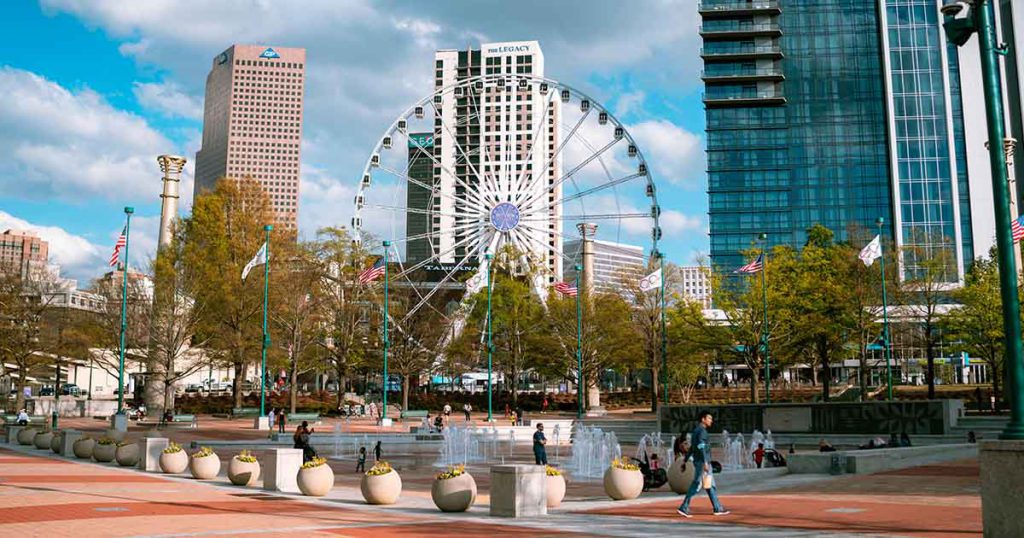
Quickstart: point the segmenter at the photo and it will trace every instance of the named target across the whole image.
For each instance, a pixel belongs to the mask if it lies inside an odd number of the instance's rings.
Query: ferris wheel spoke
[[[431,160],[433,164],[449,174],[455,182],[461,185],[466,191],[466,195],[473,195],[475,201],[483,206],[486,205],[480,197],[478,192],[474,188],[469,186],[459,178],[459,176],[451,171],[448,167],[444,165],[434,156],[432,151],[427,151],[420,141],[412,139],[406,132],[398,131],[403,133],[407,141],[419,149]]]
[[[551,230],[536,226],[532,226],[521,222],[519,226],[535,232],[537,233],[549,235],[555,235],[560,237],[565,240],[572,241],[580,240],[580,236],[572,236],[556,230]],[[550,245],[544,248],[551,248]]]
[[[637,178],[646,177],[642,174],[637,173],[618,178],[602,184],[573,194],[556,200],[547,204],[549,206],[554,206],[585,197],[608,188],[610,188]]]
[[[553,101],[553,92],[550,92],[545,103],[544,109],[536,130],[533,133],[529,151],[526,160],[526,166],[529,166],[532,160],[537,143],[541,132],[546,126],[546,122],[551,105]],[[524,165],[524,169],[515,182],[517,191],[520,192],[532,183],[532,176],[528,176],[529,171]]]
[[[399,238],[391,239],[392,243],[396,243],[409,242],[424,239],[432,239],[434,236],[441,235],[440,232],[429,231],[422,233]],[[447,230],[447,232],[460,232],[467,231],[473,228],[480,227],[482,223],[475,222],[455,226]]]
[[[391,168],[380,165],[379,169],[392,175],[401,180],[405,180],[408,182],[427,190],[431,191],[432,195],[438,195],[446,198],[460,205],[465,205],[465,200],[461,200],[443,191],[437,186],[432,187],[408,175],[408,166],[405,173],[400,173]]]
[[[409,317],[413,315],[439,291],[451,278],[459,269],[461,269],[468,259],[475,254],[473,251],[468,251],[456,265],[453,269],[446,274],[441,281],[437,283],[431,291],[426,294],[419,303],[409,310],[402,320],[403,324]],[[445,316],[446,320],[449,316]]]
[[[423,267],[429,263],[435,258],[439,261],[443,257],[456,251],[458,248],[463,247],[475,240],[479,239],[486,234],[483,227],[476,233],[467,235],[460,240],[456,241],[451,247],[432,258],[424,260],[410,267],[404,269],[396,277],[408,277],[409,274]]]
[[[563,215],[557,216],[533,218],[522,218],[519,222],[546,222],[552,220],[561,220],[565,221],[576,220],[580,221],[593,220],[611,220],[622,219],[645,218],[652,218],[651,213],[610,213],[606,214]]]
[[[393,206],[378,204],[364,204],[364,207],[372,208],[390,211],[394,212],[409,213],[456,218],[475,218],[482,222],[486,221],[486,215],[482,213],[452,213],[442,212],[425,209],[407,207]]]
[[[433,109],[436,117],[440,117],[441,121],[442,127],[451,139],[454,141],[455,147],[463,156],[472,173],[477,177],[478,183],[484,181],[479,171],[474,164],[470,156],[459,142],[457,137],[451,130],[447,123],[441,115],[431,99],[431,106]],[[479,193],[483,197],[483,192]],[[455,128],[459,128],[457,124]]]
[[[599,159],[606,151],[616,145],[620,139],[615,139],[610,142],[582,161],[576,166],[568,172],[564,174],[552,185],[542,191],[545,193],[550,190],[556,189],[560,186],[567,180],[573,178],[573,176],[592,162]],[[538,196],[534,196],[531,202],[536,200]]]
[[[563,150],[581,127],[593,108],[590,108],[579,118],[570,131],[563,139],[556,148],[555,152],[545,160],[544,166],[539,174],[533,177],[533,180],[523,192],[524,196],[519,199],[520,203],[524,199],[529,200],[536,197],[536,193],[531,193],[535,189],[538,182],[542,181],[551,165],[554,163]],[[545,193],[555,187],[551,186],[537,191]]]
[[[532,243],[536,247],[540,247],[541,250],[555,253],[568,261],[574,261],[571,257],[565,255],[561,250],[544,243],[529,233],[524,233],[519,234],[527,241],[523,241]],[[527,226],[521,226],[537,233],[547,234],[549,233],[538,228],[534,228]],[[516,229],[515,232],[520,231]]]

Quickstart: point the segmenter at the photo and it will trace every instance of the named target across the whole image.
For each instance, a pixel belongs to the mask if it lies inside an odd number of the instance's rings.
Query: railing
[[[781,33],[781,27],[777,24],[761,24],[745,25],[735,24],[727,27],[722,27],[718,25],[712,25],[710,28],[706,25],[701,25],[699,32],[702,34],[719,34],[748,33],[775,32]]]
[[[699,4],[699,11],[736,11],[759,10],[768,10],[766,9],[778,10],[779,6],[777,1],[769,0],[750,2],[734,0],[702,0]]]
[[[763,77],[784,78],[784,73],[779,69],[769,68],[771,69],[750,69],[729,71],[709,72],[705,70],[701,71],[701,79],[718,78],[754,78]]]
[[[746,92],[739,94],[734,94],[710,95],[705,92],[701,94],[703,102],[720,102],[757,101],[772,101],[785,102],[786,98],[783,94],[775,92]]]
[[[781,46],[749,46],[747,47],[739,47],[728,49],[706,50],[703,46],[700,50],[700,56],[724,56],[743,55],[766,54],[782,54]]]

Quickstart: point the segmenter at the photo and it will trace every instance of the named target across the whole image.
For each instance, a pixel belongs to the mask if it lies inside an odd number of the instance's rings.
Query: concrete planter
[[[693,480],[696,468],[692,462],[685,462],[685,458],[677,458],[670,466],[667,471],[668,482],[672,491],[677,494],[685,494]]]
[[[160,467],[163,473],[174,474],[182,473],[189,467],[189,455],[183,450],[170,453],[161,453],[159,460]]]
[[[97,443],[94,447],[92,456],[95,461],[103,463],[108,463],[113,461],[115,457],[117,445],[115,444],[101,444]]]
[[[604,473],[603,483],[606,494],[614,500],[626,500],[638,498],[643,489],[643,474],[638,470],[627,470],[612,466]]]
[[[115,453],[115,459],[120,466],[129,467],[133,467],[137,465],[139,460],[139,446],[135,443],[117,446]]]
[[[88,438],[83,438],[74,442],[73,447],[73,451],[76,457],[82,459],[91,459],[95,445],[95,440]]]
[[[326,496],[334,486],[334,474],[332,469],[325,463],[316,467],[300,468],[297,477],[297,486],[304,495],[311,496]]]
[[[260,478],[261,470],[259,462],[244,462],[239,460],[237,456],[230,460],[227,473],[228,477],[232,484],[242,486],[248,486],[255,485]]]
[[[477,487],[474,479],[468,472],[459,476],[445,480],[435,479],[432,485],[431,492],[432,500],[439,509],[444,512],[462,512],[467,510],[475,501],[477,494]]]
[[[369,504],[383,505],[394,504],[400,496],[402,489],[402,482],[398,472],[394,470],[382,475],[363,475],[361,482],[360,487],[363,498]]]
[[[49,431],[44,431],[36,434],[34,438],[33,442],[36,448],[42,450],[49,450],[54,436],[53,432]]]
[[[219,474],[221,463],[219,457],[215,454],[199,457],[194,456],[190,458],[189,468],[193,477],[200,480],[209,480],[214,478]]]
[[[63,439],[63,432],[54,433],[51,439],[50,448],[53,452],[59,454],[60,452],[61,446]]]
[[[545,476],[546,482],[547,499],[546,502],[548,508],[554,508],[560,506],[564,498],[566,487],[566,483],[563,475],[552,476],[552,475]]]
[[[27,427],[18,432],[17,440],[20,445],[33,445],[34,438],[39,431],[38,429]]]

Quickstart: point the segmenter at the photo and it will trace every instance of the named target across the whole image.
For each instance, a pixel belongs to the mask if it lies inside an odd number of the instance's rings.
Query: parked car
[[[38,394],[40,396],[54,396],[55,391],[53,387],[51,386],[44,386],[46,387],[41,387]]]
[[[192,394],[201,393],[206,391],[206,389],[203,385],[199,384],[189,384],[185,387],[184,392]]]
[[[70,383],[62,385],[61,390],[62,395],[78,396],[81,391],[80,387],[73,383]]]

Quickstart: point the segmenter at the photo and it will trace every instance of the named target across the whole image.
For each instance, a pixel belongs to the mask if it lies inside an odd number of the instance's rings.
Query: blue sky
[[[616,114],[638,141],[658,182],[664,214],[665,249],[673,262],[688,263],[708,249],[703,142],[704,116],[700,96],[696,1],[457,1],[432,3],[382,1],[148,0],[44,0],[7,3],[0,27],[7,38],[0,59],[0,228],[32,228],[51,242],[51,260],[62,265],[65,274],[87,281],[101,274],[114,239],[124,223],[123,206],[133,206],[132,263],[142,265],[153,253],[156,242],[160,187],[156,155],[177,152],[190,160],[182,190],[182,210],[187,213],[191,203],[191,162],[200,144],[204,79],[212,58],[235,42],[307,47],[306,116],[303,135],[300,232],[310,238],[318,227],[347,223],[356,181],[372,145],[397,114],[430,91],[434,49],[459,48],[490,41],[537,39],[545,51],[548,76],[584,90]]]

